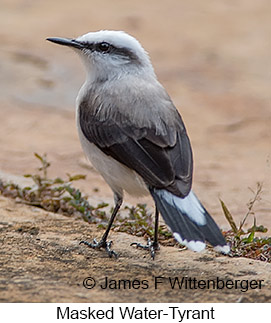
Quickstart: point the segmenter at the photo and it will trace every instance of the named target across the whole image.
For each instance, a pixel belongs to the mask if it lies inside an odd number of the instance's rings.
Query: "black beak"
[[[84,45],[78,41],[74,39],[65,38],[51,37],[46,39],[46,40],[65,46],[73,47],[79,49],[85,48],[84,47]]]

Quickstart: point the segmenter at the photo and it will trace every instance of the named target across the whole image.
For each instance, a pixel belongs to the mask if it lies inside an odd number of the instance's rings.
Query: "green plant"
[[[41,156],[35,152],[35,157],[40,161],[41,165],[38,169],[38,173],[24,175],[24,177],[32,179],[34,185],[22,187],[13,183],[5,183],[0,180],[0,193],[4,196],[10,197],[16,199],[17,202],[42,208],[48,211],[68,215],[72,215],[77,214],[82,216],[84,220],[91,222],[95,222],[97,218],[102,219],[106,216],[103,210],[109,204],[103,203],[99,204],[95,207],[90,205],[87,200],[87,196],[83,196],[79,189],[73,188],[72,183],[78,180],[85,179],[86,176],[80,174],[72,176],[68,173],[66,181],[58,177],[53,179],[48,177],[48,169],[51,165],[47,160],[46,155]]]
[[[257,183],[256,192],[252,191],[254,195],[252,199],[248,203],[248,210],[242,221],[240,223],[239,228],[236,224],[231,213],[228,208],[222,200],[220,200],[223,211],[225,216],[232,229],[224,233],[227,240],[231,246],[231,255],[234,256],[251,258],[264,261],[271,262],[271,237],[256,237],[256,233],[265,233],[269,230],[262,225],[257,225],[256,221],[256,217],[253,210],[255,203],[261,199],[262,183]],[[252,226],[246,230],[243,229],[244,225],[248,219],[249,215],[253,215],[254,219]]]

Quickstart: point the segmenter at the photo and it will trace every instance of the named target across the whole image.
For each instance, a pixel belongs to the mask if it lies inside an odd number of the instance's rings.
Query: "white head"
[[[106,81],[104,80],[119,78],[131,73],[145,75],[154,76],[154,72],[148,55],[138,41],[133,37],[122,31],[100,31],[88,33],[75,39],[59,38],[48,38],[47,40],[63,45],[69,46],[75,49],[76,51],[82,58],[87,70],[88,78],[94,81]]]

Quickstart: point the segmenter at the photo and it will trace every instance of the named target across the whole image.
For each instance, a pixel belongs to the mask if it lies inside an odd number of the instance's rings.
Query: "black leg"
[[[138,248],[141,248],[147,250],[149,250],[152,258],[153,260],[155,257],[156,251],[159,250],[158,237],[158,232],[159,216],[159,212],[156,206],[155,211],[155,219],[154,236],[154,240],[152,243],[150,238],[148,238],[147,245],[143,245],[139,243],[133,242],[135,243],[131,243],[131,246],[135,245],[137,249]]]
[[[91,248],[97,249],[104,248],[107,252],[110,259],[113,255],[116,259],[118,257],[117,253],[113,250],[111,250],[112,241],[107,242],[107,238],[115,218],[118,212],[123,201],[122,197],[118,196],[120,195],[114,194],[115,199],[115,203],[116,203],[110,219],[107,227],[100,241],[98,243],[96,239],[94,239],[92,244],[88,242],[83,240],[78,244],[84,244],[90,247]]]
[[[159,212],[156,206],[155,211],[155,227],[154,236],[154,240],[153,244],[158,248],[158,233],[159,217]]]

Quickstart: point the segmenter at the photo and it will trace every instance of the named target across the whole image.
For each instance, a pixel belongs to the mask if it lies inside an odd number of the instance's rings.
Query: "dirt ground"
[[[22,183],[24,174],[34,172],[38,165],[32,153],[46,153],[51,163],[50,176],[80,173],[87,175],[87,180],[77,184],[90,198],[93,203],[104,201],[113,204],[112,193],[98,173],[86,162],[78,140],[74,118],[74,101],[84,78],[84,72],[80,62],[73,52],[46,42],[45,38],[51,36],[75,36],[91,31],[106,29],[124,30],[135,36],[149,53],[160,81],[166,88],[183,117],[192,143],[195,161],[194,190],[220,226],[225,229],[229,228],[221,210],[219,198],[224,200],[238,223],[247,211],[247,203],[251,198],[258,182],[264,182],[261,200],[255,206],[256,222],[271,229],[271,170],[270,163],[271,149],[270,34],[271,6],[268,0],[207,1],[146,1],[61,1],[2,0],[0,14],[0,38],[1,42],[0,61],[0,177]],[[103,254],[77,244],[82,239],[90,239],[101,236],[101,231],[81,220],[48,213],[36,208],[24,206],[0,197],[0,302],[215,302],[271,302],[271,264],[246,259],[221,256],[209,251],[198,254],[171,247],[162,247],[154,261],[144,252],[128,246],[136,237],[114,232],[110,236],[114,242],[114,248],[120,255],[118,260],[108,258]],[[243,292],[239,289],[207,290],[172,290],[166,282],[154,289],[153,281],[157,276],[205,279],[264,280],[262,288]],[[150,287],[145,289],[102,289],[98,287],[106,276],[112,279],[148,280]],[[151,198],[139,200],[127,196],[125,202],[131,204],[146,202],[151,209],[153,205]],[[98,285],[92,289],[83,288],[83,279],[93,277]],[[249,218],[248,225],[252,224],[253,218]]]
[[[112,233],[111,237],[114,241],[114,249],[120,254],[118,259],[109,259],[105,253],[91,250],[77,243],[82,239],[90,239],[101,234],[94,226],[90,226],[81,220],[48,213],[38,209],[17,205],[12,201],[0,198],[1,212],[1,288],[0,301],[5,302],[134,302],[270,302],[271,265],[247,259],[237,259],[218,255],[209,251],[199,255],[189,251],[179,251],[178,248],[162,247],[154,262],[144,251],[128,246],[135,241],[144,242],[142,238],[136,238],[126,234]],[[225,280],[264,280],[261,288],[241,292],[240,286],[236,289],[180,289],[176,286],[173,290],[167,281],[168,277],[172,279],[185,277],[200,280],[209,280],[218,278]],[[104,285],[105,277],[112,280],[134,280],[145,281],[149,288],[139,288],[139,284],[132,288],[115,288],[115,284],[110,284],[111,288],[103,289],[99,285]],[[92,289],[83,288],[83,281],[90,277],[96,280],[96,286]],[[166,277],[164,280],[157,278],[157,289],[155,289],[155,277]],[[91,281],[86,281],[89,286]]]

